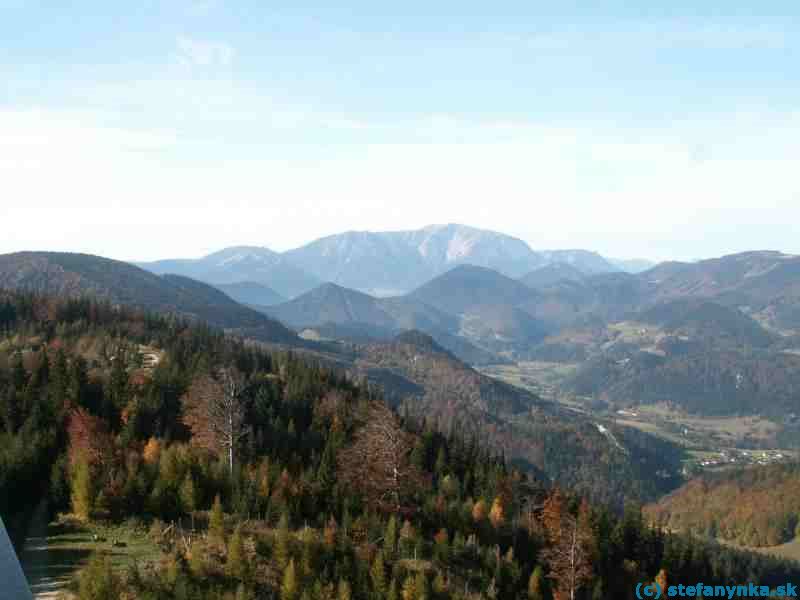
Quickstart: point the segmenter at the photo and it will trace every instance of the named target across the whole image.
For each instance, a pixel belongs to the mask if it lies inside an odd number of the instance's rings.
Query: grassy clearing
[[[37,598],[52,598],[61,590],[67,589],[79,571],[94,553],[101,553],[110,557],[114,568],[122,570],[134,564],[141,566],[157,560],[160,554],[159,547],[149,538],[147,527],[135,520],[118,525],[99,523],[84,524],[67,516],[51,523],[35,523],[36,519],[42,519],[41,515],[34,519],[31,533],[20,556],[23,567],[32,589]]]

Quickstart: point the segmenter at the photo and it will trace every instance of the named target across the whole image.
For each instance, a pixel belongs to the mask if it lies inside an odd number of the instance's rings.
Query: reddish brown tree
[[[249,433],[245,422],[246,410],[245,381],[243,376],[237,369],[220,369],[215,376],[206,375],[196,378],[183,398],[184,422],[191,430],[193,443],[219,455],[227,455],[230,470],[233,470],[234,458],[237,446]]]
[[[594,542],[588,520],[588,511],[582,508],[577,518],[568,511],[563,497],[557,489],[545,502],[542,515],[543,524],[550,544],[542,553],[550,568],[549,578],[553,579],[555,583],[554,597],[558,600],[574,600],[578,591],[592,578],[593,572],[591,561]]]
[[[415,492],[427,486],[427,479],[422,471],[410,461],[410,454],[414,447],[415,437],[401,428],[398,416],[384,403],[374,402],[369,405],[364,423],[356,433],[353,444],[339,453],[338,463],[341,480],[346,484],[362,492],[371,506],[382,510],[400,512],[411,512],[411,508],[403,502]]]
[[[80,407],[70,413],[67,424],[67,430],[69,438],[69,451],[70,463],[74,466],[79,459],[87,460],[90,466],[105,464],[113,457],[114,444],[113,439],[106,422],[102,419],[92,415]]]

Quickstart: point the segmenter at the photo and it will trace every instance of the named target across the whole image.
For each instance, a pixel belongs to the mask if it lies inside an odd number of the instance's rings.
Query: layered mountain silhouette
[[[236,284],[244,282],[260,284],[270,288],[282,297],[292,297],[303,293],[319,285],[322,281],[303,269],[296,266],[282,255],[262,247],[239,246],[224,249],[199,259],[169,259],[146,263],[136,263],[142,268],[157,274],[179,274],[213,284]]]
[[[384,297],[404,294],[459,265],[483,266],[515,278],[549,264],[566,264],[588,275],[629,269],[626,265],[605,258],[594,252],[582,250],[533,251],[526,242],[506,234],[455,224],[427,226],[417,230],[383,232],[353,231],[327,236],[281,254],[263,247],[241,246],[228,248],[199,259],[172,259],[138,264],[143,268],[159,274],[171,273],[184,275],[214,284],[253,282],[268,286],[285,298],[294,298],[326,282]],[[634,270],[643,268],[640,262],[633,266]]]
[[[150,311],[201,320],[221,328],[237,330],[266,341],[290,342],[296,338],[296,334],[280,323],[256,311],[241,305],[219,290],[205,283],[178,275],[159,276],[124,262],[91,255],[49,252],[22,252],[13,254],[0,255],[0,288],[64,297],[94,296],[115,303],[138,307]]]

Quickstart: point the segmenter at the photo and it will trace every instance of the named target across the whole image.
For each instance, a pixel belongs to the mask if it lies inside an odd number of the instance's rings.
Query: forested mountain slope
[[[486,449],[481,439],[441,434],[418,420],[399,418],[369,389],[289,353],[270,354],[202,327],[84,300],[57,300],[5,293],[0,299],[0,425],[0,512],[4,519],[21,518],[31,498],[47,496],[53,509],[74,515],[60,525],[68,531],[138,521],[159,545],[159,555],[120,572],[103,553],[94,557],[73,588],[80,600],[120,598],[392,598],[426,599],[628,597],[637,583],[665,577],[674,583],[727,583],[747,577],[770,586],[798,576],[797,565],[708,545],[646,527],[637,509],[629,507],[621,517],[560,490],[546,490]],[[230,438],[209,421],[221,416],[235,425]],[[568,567],[560,558],[565,550],[574,553]],[[158,359],[142,361],[143,346]],[[231,419],[217,411],[227,405]]]
[[[800,465],[792,463],[775,465],[751,467],[710,474],[695,479],[657,503],[646,507],[645,514],[653,522],[671,529],[724,540],[747,546],[775,546],[793,540],[800,532]]]
[[[284,342],[296,339],[294,332],[259,312],[243,306],[212,286],[178,275],[158,276],[124,262],[86,254],[43,252],[23,252],[14,254],[0,255],[0,288],[71,297],[89,296],[150,311],[197,319],[222,328],[238,330],[265,341]]]

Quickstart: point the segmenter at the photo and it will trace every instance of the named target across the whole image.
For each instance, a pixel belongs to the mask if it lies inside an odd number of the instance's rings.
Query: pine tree
[[[281,587],[281,600],[296,600],[299,595],[299,587],[295,567],[294,561],[292,558],[289,562],[285,570]]]
[[[225,545],[225,533],[224,516],[222,508],[221,499],[219,495],[217,495],[214,501],[209,519],[208,534],[211,540],[221,545]]]

